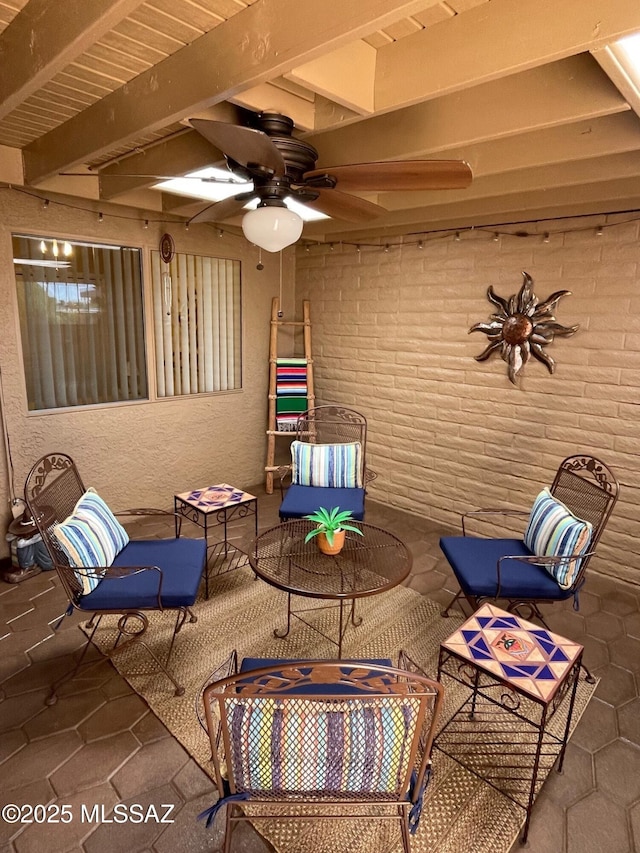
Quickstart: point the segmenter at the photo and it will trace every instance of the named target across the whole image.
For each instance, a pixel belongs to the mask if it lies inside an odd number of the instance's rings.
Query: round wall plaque
[[[160,253],[163,261],[168,264],[173,258],[175,254],[175,246],[174,241],[170,234],[166,233],[162,235],[160,242]]]

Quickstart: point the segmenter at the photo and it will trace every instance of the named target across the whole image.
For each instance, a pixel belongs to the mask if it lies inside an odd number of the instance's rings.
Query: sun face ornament
[[[478,323],[469,328],[469,333],[480,331],[487,335],[489,344],[481,354],[475,357],[475,361],[485,361],[495,352],[500,352],[501,358],[508,364],[508,375],[511,382],[517,385],[517,378],[531,355],[544,364],[552,375],[555,369],[555,361],[543,350],[558,336],[567,337],[575,334],[580,325],[568,327],[559,324],[552,312],[561,298],[572,293],[567,290],[556,291],[541,303],[533,292],[533,281],[527,272],[523,272],[523,283],[518,293],[506,299],[497,295],[490,285],[487,291],[488,300],[499,309],[491,315],[488,323]]]

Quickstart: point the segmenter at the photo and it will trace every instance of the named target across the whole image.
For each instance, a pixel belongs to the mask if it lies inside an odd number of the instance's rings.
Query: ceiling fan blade
[[[277,176],[283,176],[285,172],[285,163],[281,154],[269,137],[261,131],[228,123],[195,118],[190,120],[191,126],[206,139],[242,166],[249,168],[257,166],[265,167]]]
[[[472,182],[472,173],[470,167],[464,161],[452,160],[410,160],[404,161],[377,162],[347,165],[309,171],[304,174],[304,181],[313,187],[313,179],[328,174],[334,177],[341,191],[410,191],[466,188]]]
[[[319,196],[316,200],[305,202],[306,206],[326,214],[331,217],[351,222],[362,222],[369,221],[387,213],[386,209],[369,201],[331,189],[314,188],[314,192],[319,192]]]
[[[232,217],[238,214],[243,210],[249,199],[253,197],[253,193],[244,193],[237,196],[228,198],[208,206],[188,220],[188,224],[195,224],[205,222],[218,222]]]

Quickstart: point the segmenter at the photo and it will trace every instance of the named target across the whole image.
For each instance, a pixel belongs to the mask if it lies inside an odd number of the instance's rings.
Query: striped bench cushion
[[[562,503],[552,496],[548,488],[544,488],[534,501],[524,539],[525,544],[536,556],[565,556],[569,558],[556,565],[545,567],[562,589],[570,589],[575,581],[580,568],[581,561],[578,556],[587,552],[591,541],[592,525],[588,522],[578,518]]]
[[[360,442],[340,444],[313,444],[294,440],[291,445],[292,463],[292,483],[297,485],[336,488],[362,488],[361,459],[362,448]]]
[[[392,797],[402,793],[410,773],[409,760],[418,716],[419,698],[394,696],[375,699],[330,701],[257,697],[227,698],[225,702],[231,737],[231,754],[229,758],[237,791],[272,791],[291,793],[360,794],[374,792]]]

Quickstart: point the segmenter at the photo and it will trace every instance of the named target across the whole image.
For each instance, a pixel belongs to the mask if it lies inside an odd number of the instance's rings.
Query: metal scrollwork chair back
[[[225,853],[230,850],[232,826],[257,814],[263,817],[280,815],[292,820],[310,815],[319,820],[337,818],[330,806],[340,805],[345,807],[340,819],[371,820],[371,806],[376,806],[376,818],[399,821],[404,851],[410,853],[409,837],[417,828],[425,792],[430,776],[432,743],[443,697],[442,684],[421,674],[392,666],[390,661],[301,661],[245,659],[239,671],[206,686],[202,697],[220,800],[200,815],[209,825],[222,805],[226,805]]]
[[[539,605],[573,597],[575,610],[579,605],[579,593],[585,583],[587,567],[594,554],[618,497],[619,483],[610,468],[593,456],[580,454],[568,457],[561,462],[548,493],[539,495],[530,511],[489,509],[475,510],[462,515],[462,537],[441,537],[440,545],[461,587],[443,613],[444,617],[455,603],[464,598],[475,611],[483,601],[503,600],[508,610],[528,619],[536,619],[548,628]],[[523,538],[488,538],[468,534],[467,529],[471,521],[484,522],[501,515],[520,517],[529,521]]]
[[[88,493],[72,457],[62,453],[52,453],[44,456],[33,465],[25,484],[25,500],[69,600],[68,616],[75,610],[85,612],[90,618],[88,624],[89,638],[75,668],[53,686],[46,704],[54,704],[59,685],[73,677],[83,663],[88,648],[103,617],[109,615],[118,617],[114,629],[115,641],[110,655],[120,652],[131,643],[139,642],[174,685],[176,695],[182,695],[184,689],[168,667],[176,636],[188,617],[191,623],[197,620],[191,609],[196,599],[206,560],[206,544],[204,540],[178,536],[165,539],[129,540],[116,555],[111,565],[76,564],[53,531],[64,522],[75,519],[76,507]],[[170,610],[177,614],[168,651],[159,652],[143,638],[150,624],[146,612]],[[173,518],[173,514],[159,510],[129,510],[120,515],[161,515]]]
[[[301,518],[316,511],[320,506],[330,509],[336,506],[352,512],[353,518],[360,520],[364,519],[366,487],[377,475],[366,467],[367,420],[361,413],[351,409],[334,405],[322,405],[310,409],[298,417],[295,438],[291,446],[292,464],[279,469],[282,500],[280,511],[281,520]],[[285,481],[290,475],[291,483],[285,492]]]

